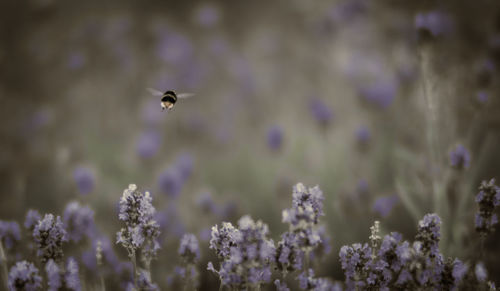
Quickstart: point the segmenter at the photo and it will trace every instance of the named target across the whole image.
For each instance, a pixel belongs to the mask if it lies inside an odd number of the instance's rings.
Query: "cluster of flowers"
[[[297,277],[303,289],[327,290],[334,285],[326,279],[314,278],[314,271],[308,267],[313,251],[320,249],[327,253],[330,249],[324,228],[319,227],[319,219],[323,214],[323,194],[319,187],[307,188],[300,183],[294,187],[292,208],[283,211],[283,222],[289,223],[289,230],[282,234],[281,239],[276,245],[272,240],[268,238],[269,230],[267,225],[261,221],[255,221],[249,216],[243,216],[238,222],[238,228],[234,227],[231,223],[225,222],[212,228],[212,237],[210,241],[210,246],[221,260],[219,270],[216,269],[211,261],[208,265],[208,269],[218,275],[222,286],[228,286],[233,289],[259,288],[262,284],[271,282],[273,268],[279,270],[284,278],[288,272],[302,271]],[[289,290],[285,282],[275,280],[276,287],[280,290]]]
[[[479,207],[479,211],[476,215],[475,220],[475,227],[477,232],[484,236],[490,233],[494,230],[494,226],[498,223],[498,216],[494,213],[497,206],[500,205],[500,188],[495,185],[495,179],[491,179],[489,182],[485,181],[482,182],[479,188],[480,192],[476,196],[476,201]]]
[[[358,243],[340,248],[339,256],[346,282],[333,282],[329,279],[317,277],[309,261],[322,257],[330,251],[329,241],[324,228],[319,222],[323,212],[323,194],[319,187],[307,188],[299,182],[293,189],[292,207],[283,211],[283,220],[289,227],[276,244],[269,236],[268,226],[260,220],[256,221],[249,216],[242,216],[235,227],[229,221],[213,227],[209,247],[214,250],[220,261],[217,270],[212,262],[208,262],[208,269],[219,276],[221,285],[234,290],[260,289],[262,285],[272,282],[273,270],[277,270],[282,277],[274,281],[277,290],[284,291],[290,290],[285,282],[287,274],[293,274],[302,290],[422,290],[495,289],[494,283],[488,280],[486,269],[481,262],[476,263],[474,268],[456,258],[445,258],[439,249],[441,220],[437,214],[426,214],[418,224],[417,233],[413,242],[405,241],[400,233],[393,232],[381,237],[379,221],[375,222],[371,230],[370,243]],[[63,244],[89,239],[96,250],[89,255],[94,257],[98,266],[102,266],[104,260],[120,265],[112,254],[110,242],[99,237],[94,223],[94,214],[91,209],[76,202],[67,204],[63,218],[49,214],[42,216],[35,210],[28,211],[24,226],[33,239],[28,248],[37,256],[35,263],[24,260],[16,262],[7,273],[7,260],[4,250],[13,251],[21,237],[21,229],[17,223],[0,221],[0,248],[1,262],[8,279],[8,290],[81,290],[78,260],[70,256],[64,263]],[[124,286],[126,290],[159,290],[158,285],[152,282],[150,265],[160,247],[158,240],[159,226],[153,218],[156,213],[150,193],[140,193],[135,185],[130,185],[124,192],[120,201],[119,218],[125,225],[117,234],[116,243],[120,244],[127,250],[132,266],[132,277],[128,277]],[[200,250],[198,239],[193,234],[183,234],[177,254],[182,258],[183,265],[175,267],[175,273],[182,279],[186,288],[199,288],[196,266],[200,259]],[[491,232],[496,220],[493,212],[499,201],[500,191],[493,180],[481,184],[476,200],[479,204],[479,217],[483,224],[476,223],[476,228],[482,235]],[[89,264],[84,254],[81,259],[87,268]],[[44,282],[40,267],[45,271],[46,283]],[[137,264],[138,256],[142,262],[142,267]]]
[[[64,213],[64,220],[59,216],[55,216],[52,214],[46,214],[42,218],[38,212],[34,210],[28,211],[24,225],[28,233],[32,235],[33,240],[30,245],[30,249],[36,250],[36,256],[39,262],[44,268],[46,272],[48,290],[81,290],[79,272],[79,268],[76,260],[72,257],[68,258],[65,265],[63,262],[64,253],[63,255],[62,245],[70,240],[77,241],[81,240],[83,236],[90,233],[93,225],[93,212],[87,207],[81,207],[76,201],[68,205]],[[11,268],[8,274],[8,286],[9,290],[38,290],[42,289],[42,278],[36,265],[28,261],[24,260],[16,263]],[[14,242],[20,241],[21,235],[21,230],[16,222],[2,222],[0,228],[1,228],[0,235],[8,250],[14,247]],[[5,255],[2,259],[2,263],[7,264]]]
[[[350,246],[342,246],[339,255],[346,279],[346,290],[391,290],[395,289],[408,290],[456,290],[460,288],[475,287],[494,288],[494,284],[486,281],[486,276],[482,275],[485,271],[479,271],[479,275],[476,267],[476,278],[470,279],[472,270],[469,270],[468,265],[455,258],[444,259],[443,255],[439,252],[440,230],[441,220],[437,214],[428,214],[418,223],[418,231],[413,243],[403,240],[402,235],[396,232],[389,233],[382,238],[379,236],[378,221],[374,225],[370,239],[371,245],[357,243]],[[483,266],[479,262],[477,266]]]

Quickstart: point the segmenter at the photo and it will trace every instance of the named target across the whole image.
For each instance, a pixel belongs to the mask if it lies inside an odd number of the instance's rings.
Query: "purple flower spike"
[[[483,181],[479,188],[479,192],[476,196],[476,203],[478,203],[479,211],[476,215],[475,227],[477,232],[484,236],[485,236],[494,231],[494,227],[498,222],[497,216],[495,212],[496,208],[500,205],[500,189],[495,183],[495,179],[491,179],[490,181]]]
[[[36,210],[31,209],[27,212],[25,220],[24,225],[25,228],[31,231],[33,231],[33,230],[35,226],[41,218],[40,213]]]
[[[274,151],[281,149],[283,142],[283,131],[281,127],[276,125],[271,127],[270,127],[267,134],[267,143],[270,149]]]
[[[19,224],[17,222],[13,221],[0,221],[0,238],[2,241],[5,247],[9,250],[14,247],[14,244],[19,241],[21,237]]]
[[[179,254],[189,266],[189,264],[194,264],[199,260],[200,256],[199,244],[197,239],[195,235],[191,234],[185,234],[182,238],[180,244],[179,250]]]
[[[310,101],[310,109],[313,116],[320,125],[324,126],[328,126],[331,122],[333,118],[333,111],[320,99],[314,99]]]
[[[399,197],[395,194],[391,195],[377,198],[374,203],[372,208],[374,212],[384,218],[388,217],[395,205],[399,202]]]
[[[136,149],[138,156],[144,159],[148,159],[152,157],[157,153],[160,148],[161,144],[161,137],[158,132],[153,130],[149,130],[141,134],[137,140]]]
[[[34,239],[37,249],[37,256],[41,258],[42,262],[46,262],[51,259],[58,263],[63,258],[62,244],[68,241],[67,234],[62,222],[60,216],[55,217],[51,214],[46,214],[43,219],[38,222],[33,231],[33,235]]]
[[[458,169],[465,169],[469,167],[470,163],[470,154],[468,150],[461,144],[458,144],[454,149],[450,151],[449,155],[450,161],[451,166]]]
[[[42,286],[42,279],[37,268],[33,264],[26,261],[22,261],[16,263],[10,270],[8,277],[8,286],[9,290],[30,290],[28,291],[37,290],[41,290]]]
[[[77,243],[85,237],[91,238],[95,230],[94,219],[94,211],[90,207],[86,206],[82,206],[76,201],[68,204],[64,210],[63,219],[65,228],[67,231],[69,240]]]
[[[78,167],[74,170],[73,175],[74,179],[80,194],[85,195],[86,195],[92,192],[94,188],[95,184],[95,179],[94,175],[90,169],[85,167]]]

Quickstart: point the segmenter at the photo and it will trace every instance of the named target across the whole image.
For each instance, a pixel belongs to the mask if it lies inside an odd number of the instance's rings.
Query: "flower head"
[[[26,261],[22,261],[16,263],[10,270],[8,277],[8,287],[10,291],[19,290],[24,290],[33,291],[42,289],[42,279],[38,272],[38,269],[31,263]]]
[[[470,155],[469,151],[461,144],[458,144],[454,149],[450,151],[449,155],[450,161],[451,166],[458,169],[465,169],[469,167],[470,163]]]
[[[8,249],[9,249],[13,248],[15,243],[20,240],[21,237],[19,224],[17,222],[13,221],[0,221],[0,238],[4,244],[4,246]]]
[[[181,239],[179,250],[179,252],[180,256],[184,259],[187,264],[194,264],[199,260],[200,256],[199,244],[197,239],[195,235],[191,234],[185,234]]]
[[[41,218],[40,213],[36,210],[31,209],[27,212],[25,220],[24,225],[25,228],[31,231],[33,231],[33,230],[35,226]]]
[[[476,222],[475,227],[477,232],[484,236],[490,233],[494,230],[494,226],[497,224],[498,220],[495,210],[498,205],[500,205],[500,189],[495,183],[495,179],[491,179],[489,182],[485,181],[482,182],[479,188],[479,192],[476,196],[476,203],[478,203],[479,211],[476,215]]]
[[[73,175],[73,177],[77,187],[79,191],[82,195],[86,195],[92,192],[94,188],[95,184],[95,178],[93,173],[89,168],[85,167],[78,167],[74,170]]]
[[[283,142],[283,131],[281,127],[276,125],[274,126],[273,126],[268,129],[267,138],[267,142],[268,146],[271,150],[275,151],[279,150],[282,146]]]
[[[69,240],[76,242],[78,242],[84,237],[91,237],[94,232],[94,211],[90,207],[86,206],[82,206],[76,201],[68,204],[64,210],[63,219],[65,228],[67,231]]]
[[[51,214],[46,214],[43,219],[38,222],[33,231],[33,235],[34,239],[37,249],[37,256],[41,258],[42,262],[46,262],[52,258],[55,262],[59,262],[62,258],[63,254],[62,247],[63,242],[67,242],[67,234],[62,222],[60,216],[55,217]]]

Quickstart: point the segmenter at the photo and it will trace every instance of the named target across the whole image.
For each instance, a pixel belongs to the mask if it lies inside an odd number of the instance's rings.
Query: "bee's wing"
[[[188,93],[179,93],[181,94],[177,94],[177,97],[181,99],[183,99],[191,97],[195,95],[196,94]]]
[[[163,96],[163,92],[160,91],[152,88],[145,88],[154,96],[160,97]]]

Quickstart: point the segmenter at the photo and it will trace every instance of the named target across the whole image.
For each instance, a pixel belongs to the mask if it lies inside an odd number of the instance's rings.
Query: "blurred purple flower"
[[[181,192],[183,186],[183,182],[181,176],[181,174],[176,167],[170,167],[161,173],[158,178],[158,183],[160,191],[164,193],[173,198],[175,198],[179,196]]]
[[[481,103],[486,103],[488,100],[488,93],[485,91],[478,91],[476,97],[477,95],[477,100]]]
[[[358,199],[362,199],[367,197],[369,193],[369,186],[368,182],[364,179],[360,179],[357,184],[355,192]]]
[[[52,259],[47,262],[45,266],[45,270],[47,274],[47,282],[49,289],[47,290],[51,291],[55,291],[60,290],[58,289],[62,287],[61,276],[61,271],[57,264],[52,260]]]
[[[217,213],[217,205],[216,205],[210,192],[206,191],[207,192],[203,192],[199,195],[198,196],[196,200],[196,203],[201,209],[204,213],[214,214]]]
[[[82,52],[78,51],[73,51],[75,52],[70,53],[67,60],[67,64],[68,68],[72,70],[76,70],[80,69],[85,65],[86,61],[86,57]]]
[[[277,278],[274,282],[277,291],[290,291],[290,290],[287,286],[285,282],[282,282],[278,279]]]
[[[0,238],[4,246],[9,250],[14,246],[16,242],[20,241],[21,237],[20,228],[18,223],[14,221],[0,221]]]
[[[449,15],[442,12],[436,11],[432,11],[425,13],[418,13],[415,17],[415,29],[423,31],[428,31],[432,36],[436,37],[441,36],[447,34],[451,32],[453,27],[453,22]]]
[[[204,27],[209,28],[214,26],[218,23],[220,16],[220,12],[218,7],[211,3],[206,3],[197,9],[195,16],[196,22],[200,25]]]
[[[341,2],[335,2],[334,7],[330,10],[329,14],[329,18],[337,25],[341,25],[348,21],[352,20],[359,15],[365,12],[367,4],[367,1],[363,0],[346,0]]]
[[[356,131],[356,139],[358,143],[363,145],[367,144],[370,140],[371,138],[371,134],[369,130],[366,126],[359,126],[357,130]]]
[[[178,33],[170,31],[168,29],[161,32],[162,34],[158,42],[156,51],[159,58],[165,62],[169,63],[173,65],[180,65],[184,64],[192,59],[193,49],[192,45],[188,38]]]
[[[270,127],[267,134],[267,142],[270,149],[274,151],[281,149],[283,142],[283,129],[279,126],[275,125],[275,126]]]
[[[10,291],[17,290],[42,290],[42,278],[39,274],[38,269],[32,263],[25,261],[21,261],[12,266],[8,275],[8,287]]]
[[[449,155],[450,161],[451,166],[456,167],[454,168],[461,169],[468,168],[470,164],[470,154],[468,150],[461,144],[458,144],[454,149],[450,151]]]
[[[161,136],[157,131],[153,130],[147,130],[140,135],[137,141],[136,148],[136,152],[141,158],[148,159],[152,157],[157,153],[160,148],[161,144]]]
[[[33,230],[35,226],[41,218],[40,213],[36,210],[31,209],[27,212],[25,220],[24,225],[25,228],[31,231],[33,231]]]
[[[75,201],[68,204],[64,210],[63,219],[65,228],[68,234],[68,239],[76,243],[77,243],[85,237],[91,238],[95,232],[94,217],[94,211],[90,207],[86,206],[82,206],[77,202]]]
[[[476,215],[475,228],[477,232],[484,236],[494,231],[494,227],[498,222],[498,218],[495,212],[496,208],[500,205],[500,189],[495,183],[495,179],[491,179],[490,181],[482,181],[482,182],[479,188],[480,192],[476,196],[475,200],[479,207],[479,211]]]
[[[397,93],[398,88],[397,84],[393,81],[389,80],[381,80],[362,87],[359,89],[359,93],[365,98],[365,100],[384,109],[390,106],[395,98]]]
[[[81,195],[86,195],[93,191],[95,184],[95,178],[93,173],[89,168],[81,166],[78,167],[74,169],[73,175],[76,185]]]
[[[333,118],[333,111],[320,99],[315,98],[311,100],[309,105],[311,112],[313,116],[320,125],[325,126],[329,125],[331,122]]]
[[[65,284],[68,289],[75,291],[80,291],[81,289],[81,285],[79,275],[79,268],[77,263],[75,259],[71,257],[67,260],[65,275],[64,274],[64,278]]]
[[[196,264],[200,257],[200,253],[199,244],[197,239],[195,235],[191,234],[184,234],[180,242],[179,251],[178,249],[179,254],[183,259],[187,265]]]
[[[483,263],[482,262],[478,262],[475,267],[475,275],[478,281],[483,282],[487,279],[488,273],[487,275],[487,271]]]
[[[388,216],[393,208],[399,201],[399,199],[397,195],[394,194],[392,195],[380,197],[376,199],[373,205],[372,210],[379,215],[384,218]]]
[[[181,179],[183,183],[190,177],[193,171],[194,161],[193,157],[191,154],[187,153],[181,153],[177,158],[175,162],[175,167],[176,167]]]

